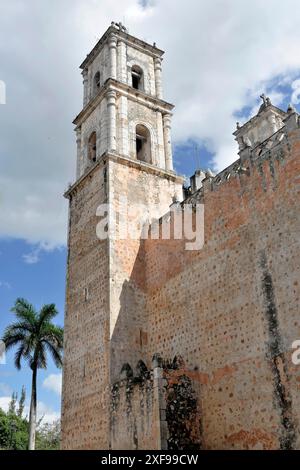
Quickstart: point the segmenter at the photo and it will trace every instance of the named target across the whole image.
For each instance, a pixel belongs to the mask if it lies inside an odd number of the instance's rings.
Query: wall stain
[[[283,450],[293,449],[296,441],[296,433],[295,426],[292,415],[292,400],[288,388],[288,384],[289,380],[287,370],[284,353],[283,343],[279,324],[277,306],[276,306],[272,276],[268,268],[266,253],[263,249],[260,253],[260,266],[262,270],[262,290],[264,298],[265,308],[265,317],[267,321],[268,329],[267,356],[270,366],[273,378],[274,389],[273,393],[275,406],[279,413],[281,426],[280,439],[280,448]]]
[[[174,374],[177,370],[182,370],[184,363],[182,358],[178,356],[174,358],[173,362],[164,367],[164,377],[167,383],[165,387],[166,391],[165,395],[166,399],[166,421],[168,426],[169,436],[167,440],[168,450],[201,449],[201,439],[202,425],[199,413],[197,399],[191,378],[184,373]]]

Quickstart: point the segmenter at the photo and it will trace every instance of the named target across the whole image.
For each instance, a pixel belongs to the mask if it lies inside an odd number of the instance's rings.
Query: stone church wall
[[[197,378],[202,406],[202,446],[207,449],[250,448],[299,448],[299,390],[300,370],[291,363],[291,343],[300,336],[299,305],[299,228],[299,171],[300,133],[298,128],[275,150],[230,167],[230,172],[224,170],[217,178],[204,181],[205,225],[205,245],[201,251],[185,251],[182,241],[173,240],[147,241],[144,248],[146,253],[148,362],[154,353],[159,353],[165,357],[182,356]]]
[[[300,370],[291,362],[292,342],[300,337],[299,302],[300,295],[299,272],[300,225],[299,214],[299,181],[300,141],[299,117],[290,106],[286,113],[274,107],[266,96],[255,119],[256,125],[270,123],[275,115],[280,115],[280,129],[272,127],[254,137],[254,149],[247,133],[254,121],[238,126],[234,134],[239,144],[240,159],[215,177],[206,176],[202,188],[180,205],[183,179],[165,168],[172,169],[170,122],[172,106],[161,99],[161,50],[130,36],[122,26],[113,24],[84,62],[84,108],[75,119],[77,138],[77,181],[66,193],[70,203],[66,300],[62,414],[62,448],[67,449],[149,448],[176,449],[196,448],[211,449],[280,449],[300,448]],[[137,220],[138,212],[130,212],[139,204],[143,215],[155,226],[157,219],[168,217],[171,205],[182,209],[195,200],[204,204],[204,246],[198,250],[186,250],[186,239],[141,239],[143,224]],[[115,231],[107,240],[99,240],[96,233],[98,205],[110,202],[109,219]],[[137,91],[130,83],[132,65],[139,65],[144,71],[144,90]],[[87,163],[88,139],[93,131],[97,132],[97,161]],[[99,95],[91,99],[92,79],[100,66],[102,72]],[[150,162],[147,130],[136,140],[136,124],[143,124],[150,133],[152,157]],[[143,137],[146,141],[145,162],[137,159],[137,144]],[[120,237],[120,222],[123,218],[129,230],[136,229],[136,236]]]
[[[148,370],[143,361],[139,361],[133,370],[128,363],[123,365],[120,380],[114,383],[111,389],[111,449],[128,449],[133,450],[142,449],[185,450],[199,449],[201,445],[201,423],[200,402],[195,391],[197,384],[194,380],[194,373],[186,368],[183,359],[178,357],[168,361],[162,359],[159,355],[155,355],[152,361],[152,369]]]
[[[158,169],[150,169],[145,165],[112,156],[101,162],[75,187],[70,202],[70,217],[65,357],[63,385],[63,448],[155,448],[184,448],[188,445],[206,449],[299,448],[299,393],[300,371],[291,362],[291,343],[300,337],[299,306],[299,179],[300,133],[296,128],[275,149],[258,154],[250,153],[215,177],[205,179],[201,195],[205,208],[205,245],[198,251],[185,251],[185,240],[115,240],[101,242],[95,237],[96,209],[99,203],[110,200],[119,216],[124,216],[118,198],[125,195],[130,206],[139,201],[151,206],[159,201],[161,214],[167,213],[172,198],[180,189],[181,183],[171,176],[160,177]],[[110,397],[110,386],[120,382],[120,372],[125,362],[135,367],[141,359],[151,374],[141,380],[126,376],[119,385],[119,400]],[[151,362],[155,353],[167,358],[182,357],[182,365],[163,368],[162,375],[156,376]],[[158,378],[162,381],[164,405],[154,383]],[[128,385],[132,412],[125,412],[128,406]],[[176,396],[180,397],[182,409],[176,407]]]
[[[182,198],[182,179],[170,174],[168,175],[156,169],[151,169],[144,164],[122,159],[117,159],[110,158],[108,166],[109,197],[116,215],[116,235],[111,238],[109,247],[110,267],[110,324],[111,358],[111,377],[113,382],[118,375],[124,362],[136,364],[140,359],[144,360],[145,350],[148,340],[146,329],[145,266],[144,261],[143,242],[140,238],[143,227],[140,224],[140,216],[145,215],[151,220],[159,217],[168,211],[173,198]],[[123,240],[120,236],[120,220],[126,221],[128,230],[136,229],[136,236],[127,237]],[[121,205],[125,197],[126,205]]]
[[[108,289],[109,285],[108,270],[108,242],[99,240],[96,235],[96,225],[98,221],[96,210],[99,204],[107,199],[107,195],[105,179],[105,168],[103,164],[96,168],[78,186],[70,198],[69,251],[65,324],[62,415],[62,449],[92,449],[107,448],[109,441],[109,324]]]

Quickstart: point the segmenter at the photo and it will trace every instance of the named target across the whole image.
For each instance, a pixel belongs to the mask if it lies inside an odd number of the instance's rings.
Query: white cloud
[[[41,418],[42,419],[42,423],[51,423],[56,420],[60,418],[60,412],[55,410],[51,407],[41,401],[38,401],[37,406],[37,420],[38,422]],[[0,408],[7,412],[8,410],[11,399],[11,396],[3,396],[1,397],[0,398]],[[29,402],[27,402],[24,408],[24,416],[29,416]]]
[[[11,395],[13,391],[9,385],[7,383],[1,382],[0,385],[0,393],[4,395]],[[0,406],[1,408],[1,404]]]
[[[50,374],[43,382],[43,387],[59,395],[61,395],[62,381],[62,374]]]
[[[37,249],[35,249],[30,252],[25,254],[23,254],[23,259],[25,263],[30,264],[34,264],[38,262],[39,260],[39,250]]]
[[[292,96],[291,97],[291,101],[293,104],[297,104],[300,103],[300,79],[297,79],[292,82],[291,86],[293,90]]]
[[[286,0],[283,8],[280,0],[253,0],[249,3],[238,0],[188,0],[182,3],[171,0],[114,0],[81,0],[53,2],[37,2],[33,0],[3,3],[0,21],[1,78],[6,84],[6,104],[1,106],[0,155],[2,163],[0,181],[0,236],[21,237],[39,247],[46,243],[56,246],[66,243],[67,225],[67,204],[61,195],[74,176],[76,149],[71,120],[80,110],[82,98],[82,84],[78,66],[111,22],[122,20],[130,32],[166,50],[163,70],[165,98],[176,104],[173,125],[173,141],[178,142],[193,138],[205,143],[214,156],[215,166],[221,169],[236,159],[236,146],[232,135],[236,120],[235,113],[246,106],[251,109],[257,107],[259,94],[270,90],[273,98],[279,105],[283,97],[276,85],[290,86],[293,81],[292,101],[298,104],[300,59],[298,48],[300,40],[300,8],[297,0]],[[32,254],[25,254],[25,262],[35,262],[38,258],[34,246]]]
[[[40,256],[42,252],[50,252],[54,250],[56,248],[60,248],[60,245],[56,245],[54,242],[50,243],[44,242],[42,241],[34,246],[29,252],[22,255],[23,261],[28,264],[34,264],[40,261]]]
[[[0,288],[3,287],[1,288],[11,289],[11,286],[8,282],[4,281],[0,281]]]
[[[37,407],[37,411],[38,419],[39,421],[42,417],[42,423],[51,423],[56,420],[60,418],[60,412],[54,410],[43,402],[38,402]]]
[[[8,411],[10,400],[11,402],[11,396],[4,396],[0,397],[0,408],[6,412]]]

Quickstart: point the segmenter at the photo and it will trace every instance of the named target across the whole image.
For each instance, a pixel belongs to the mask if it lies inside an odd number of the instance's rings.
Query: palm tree
[[[17,321],[8,326],[4,333],[3,340],[7,350],[16,346],[18,348],[15,354],[15,366],[19,371],[21,368],[21,359],[27,361],[32,371],[32,384],[29,423],[29,450],[34,450],[35,446],[36,422],[37,392],[37,372],[39,368],[46,369],[47,365],[47,352],[51,356],[56,366],[60,368],[62,365],[63,331],[61,327],[54,325],[51,321],[58,313],[54,304],[44,305],[38,313],[28,301],[22,298],[18,298],[14,306],[11,310],[17,316]]]

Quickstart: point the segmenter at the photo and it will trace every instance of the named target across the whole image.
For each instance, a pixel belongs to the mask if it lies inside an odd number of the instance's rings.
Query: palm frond
[[[46,350],[44,344],[41,342],[39,342],[36,348],[35,353],[35,358],[36,364],[38,368],[46,369],[47,367],[47,363]]]
[[[29,362],[31,357],[30,354],[30,353],[25,343],[21,343],[20,347],[18,349],[15,354],[15,358],[14,362],[17,369],[20,370],[21,368],[21,359],[27,359]]]
[[[39,313],[38,318],[39,326],[41,326],[46,322],[50,322],[50,320],[54,318],[58,313],[58,312],[56,309],[55,304],[47,304],[43,306]]]
[[[58,313],[54,304],[50,304],[44,305],[38,315],[32,304],[22,298],[18,298],[12,310],[16,315],[17,321],[6,328],[3,338],[7,350],[14,347],[18,348],[15,354],[15,365],[17,369],[21,368],[22,359],[27,361],[32,370],[39,368],[47,368],[47,353],[49,353],[57,367],[61,367],[62,363],[63,335],[63,330],[61,327],[54,325],[51,321]]]
[[[18,298],[15,302],[15,304],[10,311],[14,312],[19,319],[27,321],[33,325],[34,324],[36,320],[37,314],[32,304],[30,304],[27,300],[22,298]]]
[[[19,343],[24,341],[26,337],[26,335],[22,332],[17,332],[11,331],[10,327],[7,327],[2,338],[3,341],[5,345],[7,351],[18,344]]]
[[[46,323],[48,324],[44,324],[43,330],[41,332],[41,340],[45,339],[59,349],[63,349],[63,328],[59,326],[55,325],[51,323]]]
[[[62,352],[62,348],[59,348],[50,342],[46,340],[43,341],[55,364],[57,368],[61,368],[63,363]]]
[[[11,332],[14,333],[27,333],[31,334],[34,333],[35,329],[33,325],[26,321],[20,321],[18,322],[12,323],[9,327]]]

